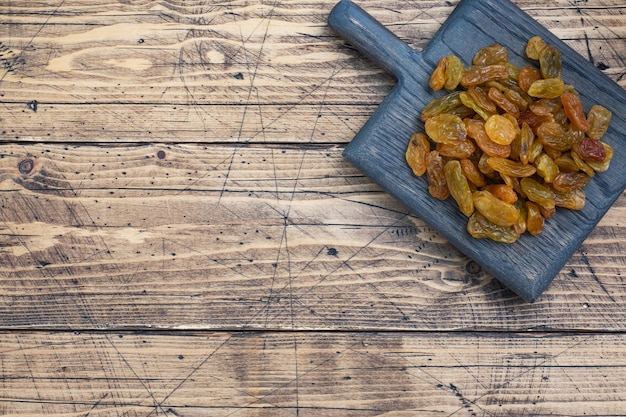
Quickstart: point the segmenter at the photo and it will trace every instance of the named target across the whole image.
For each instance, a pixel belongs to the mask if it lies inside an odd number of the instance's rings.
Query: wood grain
[[[77,333],[15,333],[0,335],[0,360],[3,377],[0,410],[4,416],[31,415],[67,416],[74,415],[105,416],[113,415],[236,416],[378,416],[503,415],[564,415],[612,415],[618,415],[626,398],[624,392],[613,388],[624,386],[626,359],[623,334],[585,334],[413,333],[327,333],[323,332],[273,333],[188,333],[176,336],[154,333]]]
[[[157,4],[105,1],[96,3],[76,0],[57,2],[57,6],[24,2],[0,8],[0,45],[5,71],[1,76],[2,127],[0,140],[79,142],[320,142],[343,143],[349,141],[393,86],[393,80],[340,41],[326,25],[326,18],[335,1],[301,5],[243,4],[185,5],[170,1]],[[622,86],[626,86],[626,66],[623,55],[626,28],[623,20],[624,6],[616,0],[604,4],[557,1],[553,5],[537,7],[534,1],[515,2]],[[377,0],[358,3],[416,49],[422,49],[453,9],[454,2],[425,1],[392,7]],[[37,100],[38,113],[29,112],[26,104]],[[296,125],[307,126],[304,132],[294,131]]]
[[[395,81],[343,42],[327,27],[326,18],[335,1],[305,2],[72,0],[0,2],[0,415],[107,416],[433,416],[620,415],[625,403],[626,195],[622,196],[536,304],[525,304],[341,158],[341,152],[393,87]],[[513,1],[619,84],[626,89],[626,5],[620,0]],[[408,2],[365,0],[358,3],[416,49],[424,48],[458,2],[432,0]]]
[[[388,329],[497,329],[568,328],[592,330],[624,329],[623,305],[626,295],[623,284],[626,247],[623,239],[626,196],[622,196],[537,305],[526,305],[454,249],[435,232],[343,161],[338,148],[280,149],[182,145],[145,145],[126,148],[49,145],[6,145],[0,164],[0,222],[0,260],[11,267],[0,270],[4,303],[0,305],[0,321],[4,327],[22,328],[43,327],[97,328],[180,327],[279,329],[303,328]],[[20,164],[32,159],[34,169],[26,175],[19,173]],[[26,286],[30,296],[21,296]]]

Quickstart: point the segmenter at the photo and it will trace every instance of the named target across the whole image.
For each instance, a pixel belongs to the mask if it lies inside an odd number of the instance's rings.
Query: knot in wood
[[[466,271],[471,275],[476,275],[480,273],[482,269],[480,265],[474,261],[469,261],[466,265]]]
[[[29,158],[30,159],[25,159],[21,161],[18,165],[18,169],[21,174],[26,175],[30,174],[34,168],[34,162],[33,160]]]

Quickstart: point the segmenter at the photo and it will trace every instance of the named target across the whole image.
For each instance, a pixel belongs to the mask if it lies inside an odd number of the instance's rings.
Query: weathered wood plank
[[[178,105],[127,104],[55,104],[37,103],[37,113],[28,109],[29,103],[6,104],[0,114],[4,122],[0,127],[0,142],[39,143],[125,143],[236,143],[247,144],[298,143],[305,146],[310,143],[327,143],[344,144],[350,141],[375,110],[378,104],[328,105],[320,101],[316,104],[289,103],[284,105],[258,105],[250,102],[248,106]]]
[[[67,416],[151,415],[220,416],[381,416],[501,415],[504,409],[508,415],[619,415],[625,402],[626,360],[624,335],[571,334],[425,333],[191,333],[178,335],[139,333],[78,333],[0,333],[0,412],[3,416],[32,415]]]
[[[0,101],[1,141],[36,140],[71,142],[221,142],[226,141],[277,142],[298,141],[347,142],[393,87],[393,80],[342,43],[328,28],[325,21],[334,1],[317,4],[269,4],[225,3],[189,6],[173,3],[86,2],[74,0],[48,4],[19,3],[0,7],[0,57],[4,68],[0,72]],[[624,6],[617,0],[572,5],[564,0],[538,9],[534,1],[515,2],[621,85],[626,86]],[[454,7],[454,2],[429,1],[405,4],[399,10],[379,1],[362,1],[363,6],[399,36],[418,49],[424,47]],[[33,114],[27,107],[35,99],[38,103],[38,114]]]
[[[5,145],[0,165],[0,320],[4,328],[130,328],[377,329],[522,329],[537,328],[623,330],[626,295],[623,272],[626,264],[624,234],[626,195],[620,199],[538,303],[526,305],[462,256],[435,232],[343,161],[339,148],[312,147],[308,149],[182,145],[147,145],[124,148],[52,145]]]

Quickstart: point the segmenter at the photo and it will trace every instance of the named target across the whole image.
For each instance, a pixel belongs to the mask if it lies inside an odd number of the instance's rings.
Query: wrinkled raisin
[[[518,85],[523,91],[527,93],[530,86],[533,82],[538,80],[542,78],[542,75],[539,69],[531,66],[527,66],[520,69],[518,76]]]
[[[533,97],[540,98],[556,98],[560,96],[565,90],[565,86],[561,78],[550,78],[548,79],[541,79],[533,82],[530,86],[528,90],[528,94]]]
[[[506,158],[510,155],[511,149],[510,145],[504,145],[498,144],[492,141],[487,134],[484,127],[484,122],[473,119],[468,119],[464,122],[466,123],[467,135],[473,139],[478,147],[487,155]]]
[[[498,242],[510,244],[516,242],[519,238],[520,234],[516,231],[514,226],[510,226],[506,227],[497,225],[490,221],[484,216],[478,212],[475,212],[470,218],[467,225],[467,232],[473,237],[479,239],[487,238]]]
[[[572,190],[576,188],[581,188],[585,186],[590,180],[589,176],[581,172],[560,172],[555,178],[552,184],[555,190],[561,192],[567,192]]]
[[[445,77],[444,88],[448,90],[454,90],[459,84],[462,77],[464,73],[464,68],[460,58],[454,55],[447,56],[447,66],[445,70]]]
[[[491,80],[496,80],[505,78],[509,75],[506,66],[502,65],[488,65],[473,68],[468,71],[462,78],[460,82],[461,86],[467,87],[481,84]]]
[[[500,226],[513,226],[519,219],[519,211],[514,206],[499,199],[488,191],[485,190],[481,191],[475,191],[472,196],[475,209],[481,213],[486,218],[493,223]]]
[[[589,124],[589,128],[587,132],[589,138],[597,140],[601,139],[606,132],[609,126],[612,116],[612,112],[602,106],[597,105],[592,106],[587,115],[587,119]]]
[[[552,183],[556,177],[560,172],[558,167],[552,158],[548,155],[546,153],[542,153],[535,159],[534,164],[537,170],[537,174],[542,177],[545,183]]]
[[[426,133],[430,139],[437,143],[449,143],[453,144],[465,140],[467,134],[465,125],[462,119],[458,116],[444,113],[432,117],[427,120],[425,124]]]
[[[435,150],[426,155],[426,171],[428,182],[429,193],[434,197],[440,200],[444,200],[448,198],[450,194],[445,177],[443,160],[436,150]]]
[[[587,164],[596,172],[605,172],[609,167],[614,154],[613,148],[605,142],[600,142],[605,149],[606,156],[604,160],[599,162],[591,160],[587,161]]]
[[[440,114],[453,112],[452,111],[456,108],[463,105],[462,104],[459,97],[459,93],[460,92],[456,91],[436,99],[428,103],[422,111],[420,118],[425,122],[429,118]]]
[[[530,110],[535,114],[541,116],[548,116],[552,115],[560,109],[562,105],[561,100],[557,98],[548,99],[550,98],[544,98],[537,101],[530,105]]]
[[[520,125],[524,123],[527,123],[534,133],[536,129],[544,122],[548,121],[548,117],[535,114],[531,111],[525,111],[520,114],[520,117],[518,121]]]
[[[534,202],[538,205],[546,208],[551,209],[555,207],[555,199],[553,191],[551,189],[535,180],[527,177],[528,178],[523,178],[520,182],[521,187],[529,200]]]
[[[473,162],[469,159],[461,159],[460,161],[463,172],[468,180],[476,187],[482,187],[486,185],[485,178],[483,174]]]
[[[473,86],[469,87],[467,91],[474,101],[482,108],[488,112],[494,114],[497,110],[496,103],[492,100],[488,94],[488,92],[479,86]]]
[[[470,92],[462,91],[459,96],[463,105],[473,110],[477,114],[485,120],[487,120],[494,112],[490,112],[479,105],[470,94]]]
[[[583,171],[586,174],[592,178],[595,174],[595,170],[584,160],[582,158],[577,152],[573,151],[569,153],[571,157],[574,161],[579,170]]]
[[[518,118],[520,114],[520,108],[512,102],[502,93],[498,90],[494,88],[490,88],[488,94],[488,98],[499,107],[506,112],[511,114]]]
[[[534,134],[532,130],[526,122],[523,122],[521,128],[519,138],[519,159],[523,164],[527,164],[529,162],[529,158],[532,145],[534,141]]]
[[[473,64],[478,66],[497,65],[495,64],[505,65],[508,61],[508,49],[498,43],[494,43],[494,44],[484,47],[478,51],[475,55],[473,59]]]
[[[445,72],[447,67],[448,61],[446,56],[440,59],[438,64],[431,76],[429,82],[429,86],[435,91],[439,91],[444,87],[445,81]]]
[[[544,146],[563,151],[571,148],[572,144],[571,137],[568,136],[561,125],[555,122],[544,122],[537,129],[537,138]]]
[[[573,210],[581,210],[585,206],[586,200],[586,196],[585,191],[579,188],[575,188],[571,190],[566,192],[554,191],[555,203],[556,206]]]
[[[574,144],[573,149],[583,160],[588,161],[603,162],[606,158],[606,150],[600,141],[595,140],[591,139],[585,137],[578,142]]]
[[[507,203],[511,204],[515,203],[518,199],[518,194],[514,189],[512,185],[506,184],[490,184],[483,187],[483,190],[489,191],[492,194],[497,198]]]
[[[424,133],[414,133],[412,136],[406,151],[405,153],[405,157],[409,166],[417,177],[424,174],[426,170],[426,156],[430,151],[430,143]]]
[[[534,60],[539,60],[541,52],[548,45],[541,37],[537,36],[533,36],[528,40],[527,45],[525,51],[527,57]]]
[[[487,160],[487,164],[494,170],[503,174],[513,177],[530,177],[536,173],[536,169],[533,165],[525,164],[517,161],[513,161],[508,159],[495,157],[491,157]]]
[[[517,135],[517,123],[511,121],[503,115],[492,115],[485,123],[484,128],[489,138],[494,142],[501,145],[510,145]]]
[[[526,224],[528,232],[534,236],[538,236],[542,232],[544,228],[544,218],[541,213],[538,206],[534,203],[530,201],[526,201],[525,205],[527,216]]]
[[[458,160],[449,160],[444,166],[444,173],[450,194],[457,203],[461,212],[469,217],[473,213],[474,209],[472,194],[468,181],[463,172],[461,164]]]
[[[562,60],[561,55],[558,49],[552,45],[548,45],[543,48],[539,54],[540,71],[541,71],[543,78],[547,79],[552,78],[560,78],[562,69]]]
[[[572,124],[575,128],[583,132],[587,132],[590,126],[588,122],[584,113],[582,104],[579,97],[575,94],[566,91],[561,95],[561,99],[564,111],[568,119]]]
[[[472,141],[465,139],[467,140],[460,141],[453,143],[438,143],[436,147],[437,150],[441,156],[458,159],[465,159],[470,157],[475,151],[475,147]]]

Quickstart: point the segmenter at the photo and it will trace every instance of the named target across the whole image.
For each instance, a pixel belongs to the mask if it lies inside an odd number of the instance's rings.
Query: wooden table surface
[[[626,196],[621,197],[538,301],[529,305],[487,274],[340,157],[342,150],[393,87],[395,81],[337,37],[325,22],[334,2],[274,1],[0,0],[0,415],[103,416],[462,416],[626,415]],[[626,89],[626,3],[622,0],[513,0],[520,7]],[[424,47],[458,2],[361,0],[359,4],[417,50]]]

